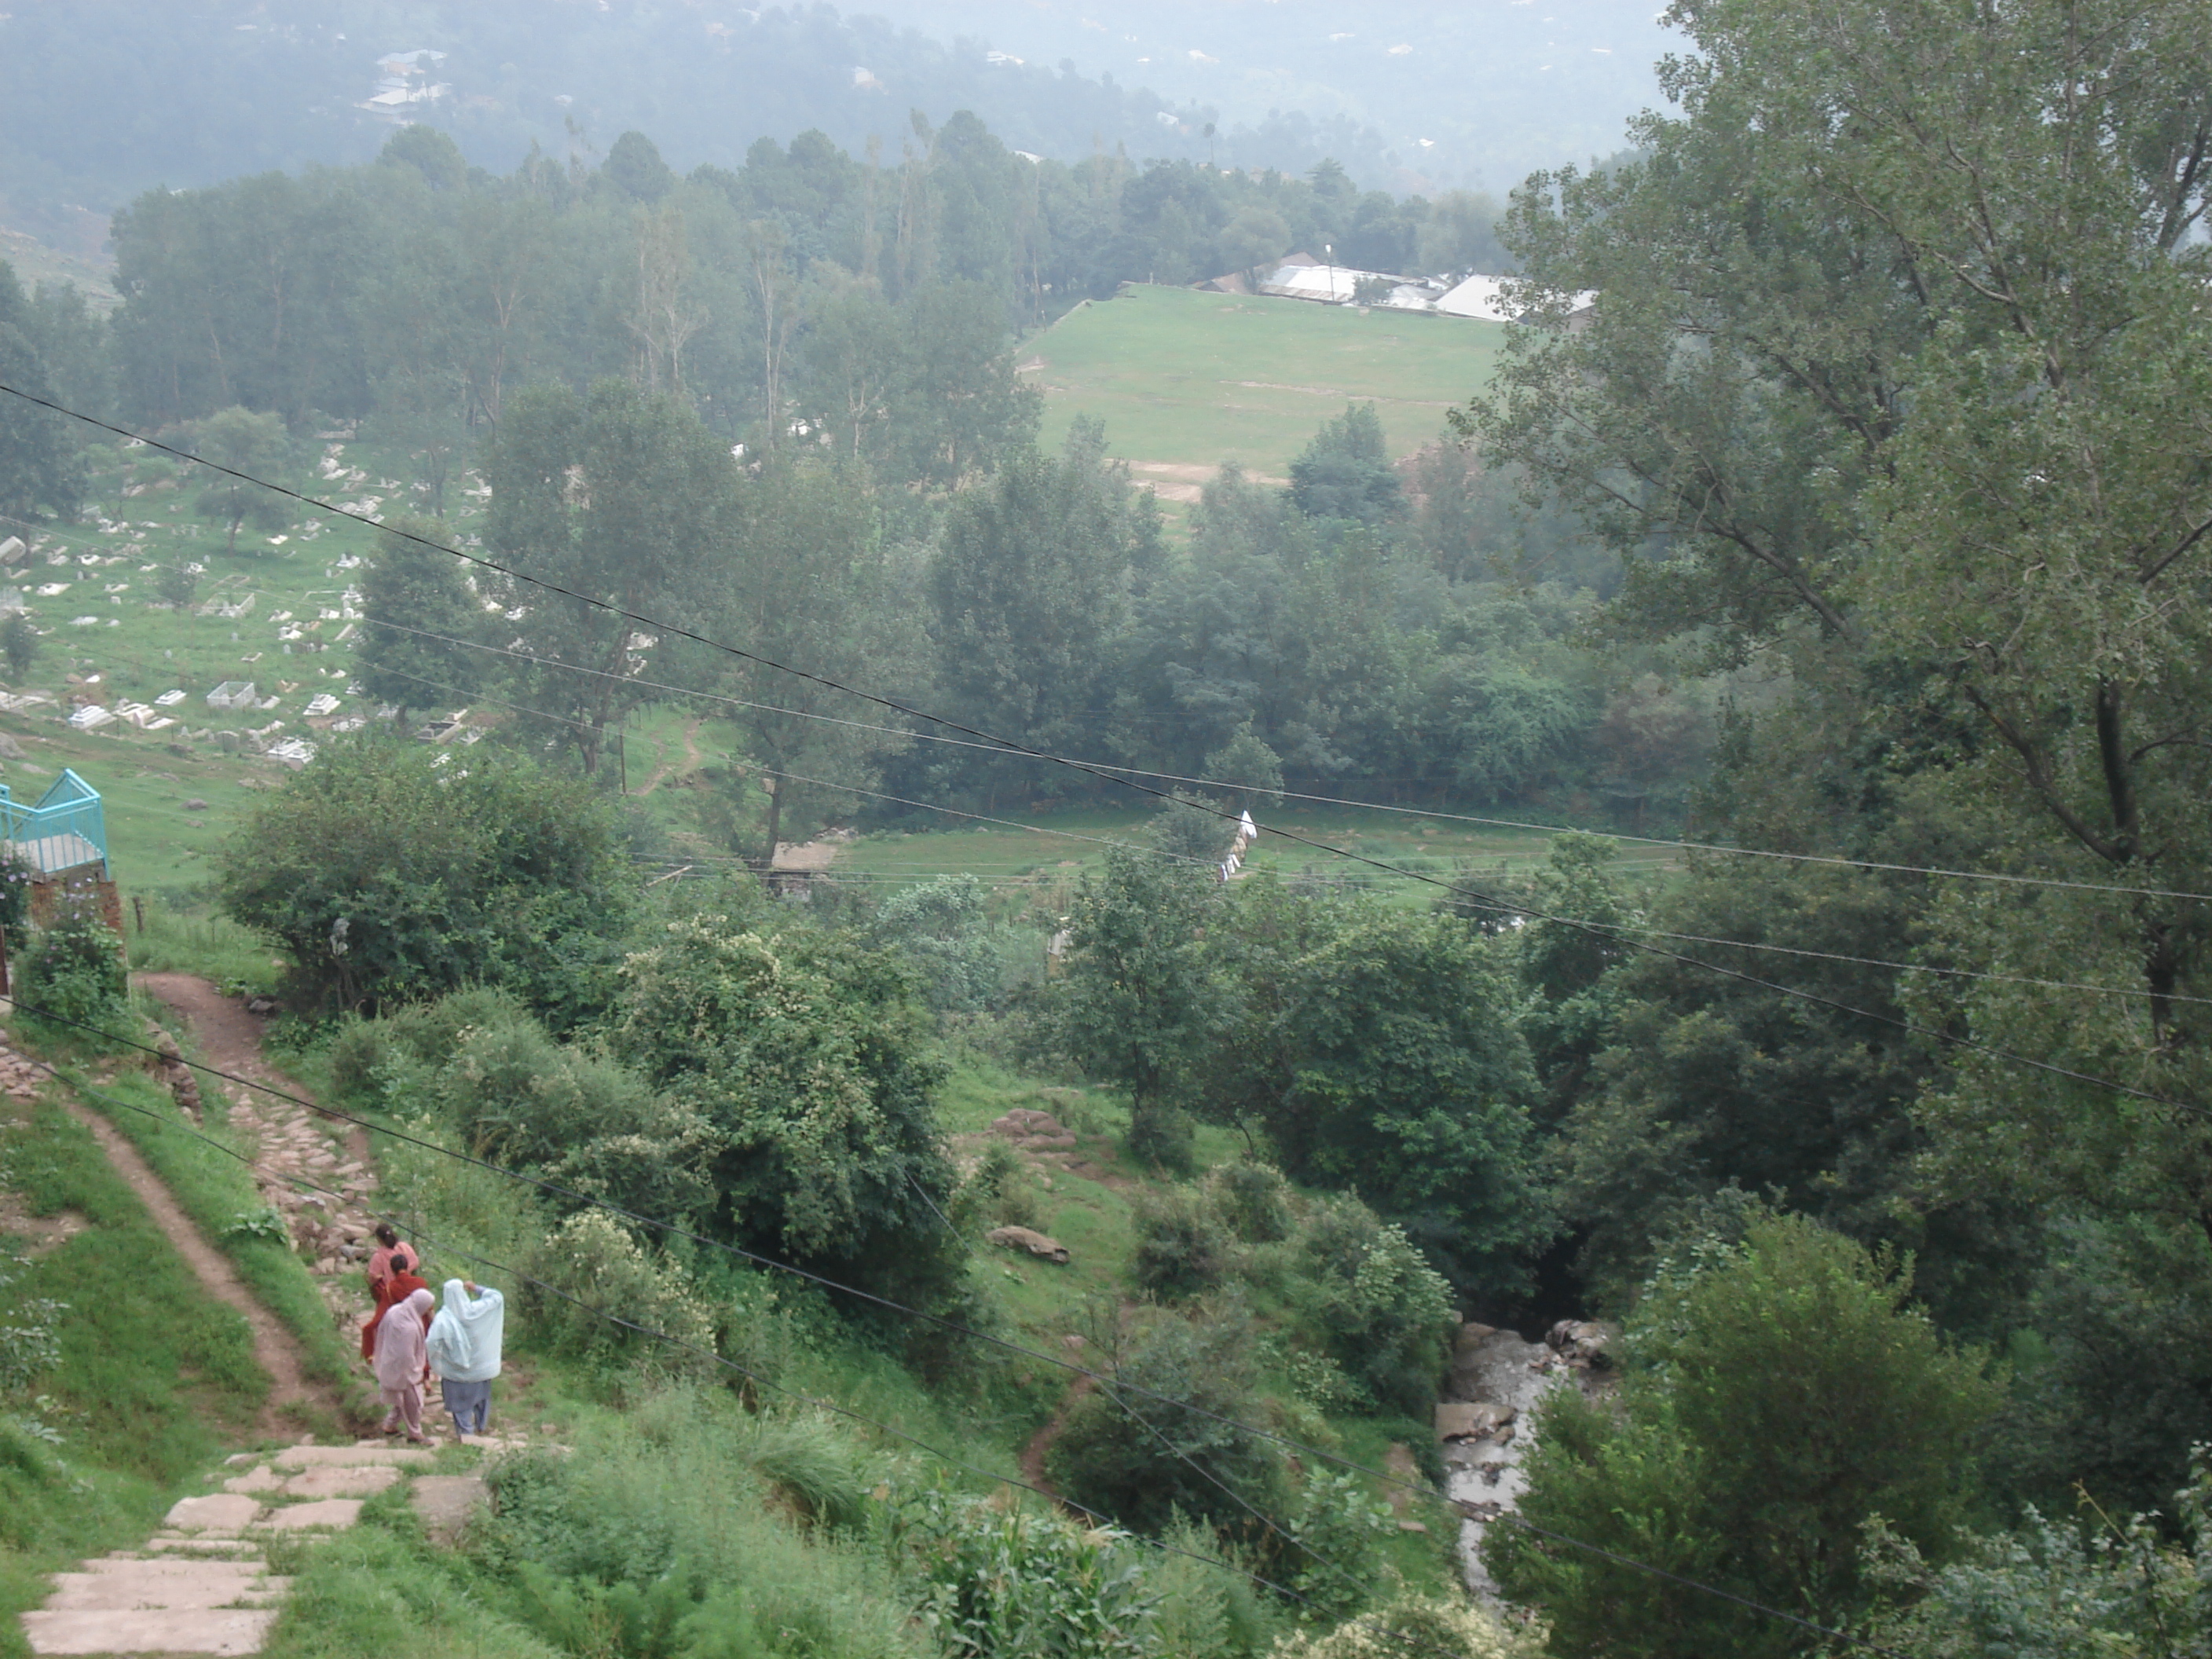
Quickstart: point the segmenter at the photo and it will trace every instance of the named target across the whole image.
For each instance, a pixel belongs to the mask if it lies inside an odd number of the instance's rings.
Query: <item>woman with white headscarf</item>
[[[441,1380],[442,1400],[453,1418],[458,1437],[485,1432],[492,1382],[501,1372],[504,1302],[499,1291],[456,1279],[445,1282],[441,1304],[427,1334],[427,1358]]]
[[[415,1290],[385,1311],[375,1329],[374,1364],[383,1400],[389,1408],[383,1429],[387,1435],[398,1433],[403,1424],[410,1443],[428,1444],[422,1429],[422,1381],[426,1374],[426,1341],[434,1302],[431,1291],[425,1288]]]

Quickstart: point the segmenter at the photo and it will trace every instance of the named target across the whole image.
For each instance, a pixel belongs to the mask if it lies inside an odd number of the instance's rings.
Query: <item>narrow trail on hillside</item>
[[[248,1011],[241,999],[228,996],[207,979],[186,973],[133,973],[132,981],[189,1021],[207,1065],[303,1098],[309,1097],[297,1083],[267,1065],[261,1054],[266,1022]],[[344,1137],[351,1158],[366,1164],[370,1156],[368,1132],[354,1126]],[[257,1105],[285,1103],[229,1084],[225,1090],[234,1101],[243,1094]]]
[[[137,1196],[157,1226],[210,1296],[241,1314],[251,1328],[255,1360],[270,1378],[271,1389],[256,1422],[258,1433],[273,1437],[297,1432],[297,1425],[285,1420],[286,1407],[301,1403],[319,1404],[336,1412],[339,1402],[307,1380],[301,1352],[296,1340],[251,1292],[228,1261],[202,1235],[138,1150],[106,1119],[75,1100],[64,1101],[65,1109],[93,1133],[113,1169]]]
[[[1024,1480],[1058,1501],[1066,1501],[1047,1475],[1047,1456],[1064,1430],[1077,1402],[1096,1390],[1095,1380],[1089,1376],[1079,1376],[1073,1382],[1048,1419],[1024,1446],[1018,1460]]]
[[[701,722],[697,718],[686,722],[682,732],[684,749],[683,761],[664,763],[635,793],[641,798],[650,794],[672,775],[686,775],[698,769],[703,758],[696,739]]]

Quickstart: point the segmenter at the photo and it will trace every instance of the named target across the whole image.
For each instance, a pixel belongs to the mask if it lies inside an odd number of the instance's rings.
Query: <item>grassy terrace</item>
[[[1257,475],[1279,478],[1323,420],[1341,413],[1346,400],[1375,400],[1393,454],[1408,454],[1438,437],[1446,410],[1477,392],[1489,380],[1504,332],[1502,325],[1449,318],[1203,293],[1178,288],[1132,286],[1114,299],[1082,307],[1021,348],[1026,380],[1046,392],[1046,441],[1056,445],[1078,416],[1103,419],[1115,453],[1136,463],[1139,475],[1172,483],[1179,475],[1144,466],[1211,469],[1232,459]]]

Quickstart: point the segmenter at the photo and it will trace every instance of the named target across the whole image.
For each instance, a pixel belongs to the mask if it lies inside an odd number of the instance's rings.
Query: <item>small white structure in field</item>
[[[257,704],[257,687],[253,682],[225,681],[206,694],[205,701],[210,708],[226,711],[246,708]]]

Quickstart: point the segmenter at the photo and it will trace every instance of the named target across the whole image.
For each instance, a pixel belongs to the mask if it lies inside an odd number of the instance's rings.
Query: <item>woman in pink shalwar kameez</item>
[[[390,1408],[383,1429],[386,1434],[398,1433],[403,1423],[410,1442],[428,1444],[422,1429],[422,1383],[427,1372],[426,1336],[435,1299],[428,1289],[414,1291],[401,1302],[389,1307],[376,1327],[374,1364],[383,1400]]]

